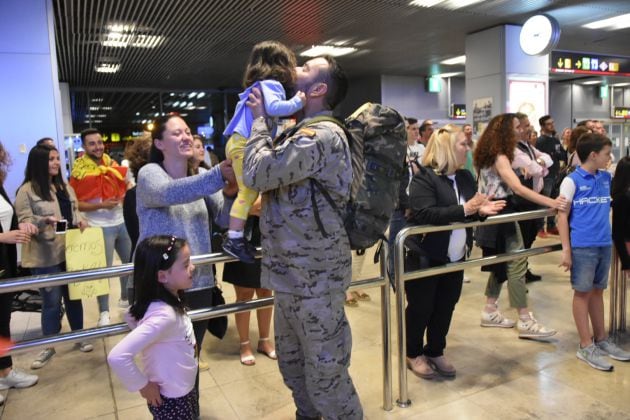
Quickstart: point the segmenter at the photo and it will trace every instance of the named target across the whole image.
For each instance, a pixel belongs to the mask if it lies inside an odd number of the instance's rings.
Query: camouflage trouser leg
[[[299,414],[310,417],[322,416],[326,419],[363,419],[362,407],[348,371],[351,353],[351,331],[344,312],[344,296],[343,291],[318,297],[310,298],[283,293],[275,293],[274,329],[279,366],[285,383],[291,390]]]

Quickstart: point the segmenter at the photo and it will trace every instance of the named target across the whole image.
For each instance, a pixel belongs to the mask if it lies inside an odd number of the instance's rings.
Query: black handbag
[[[214,336],[220,339],[224,337],[227,331],[228,324],[228,320],[227,316],[220,316],[222,317],[213,318],[209,319],[207,330],[209,332]],[[211,303],[212,307],[223,305],[226,303],[220,288],[216,286],[212,288],[212,301]]]

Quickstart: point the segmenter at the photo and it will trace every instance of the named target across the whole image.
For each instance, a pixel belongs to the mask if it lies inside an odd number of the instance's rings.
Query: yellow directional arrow
[[[564,61],[563,60],[561,57],[558,61],[558,63],[557,63],[559,68],[562,68],[563,66]]]

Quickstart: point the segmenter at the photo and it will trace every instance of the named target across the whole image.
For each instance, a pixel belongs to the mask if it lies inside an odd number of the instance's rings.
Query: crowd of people
[[[348,294],[353,258],[343,222],[329,200],[342,209],[348,201],[352,175],[350,149],[343,130],[335,123],[315,117],[329,115],[345,97],[348,83],[344,72],[332,56],[315,57],[298,67],[293,52],[278,42],[265,42],[255,45],[245,71],[244,84],[234,116],[226,131],[229,158],[211,166],[206,163],[202,137],[193,136],[185,120],[174,113],[156,118],[151,135],[136,140],[126,153],[129,169],[119,165],[105,153],[101,132],[92,128],[81,133],[85,155],[75,161],[67,184],[62,175],[59,153],[51,139],[42,139],[29,153],[24,180],[12,204],[2,186],[11,160],[0,143],[0,242],[3,278],[18,276],[16,245],[22,245],[21,267],[34,275],[65,272],[65,236],[56,232],[57,225],[66,222],[69,228],[97,227],[103,230],[106,265],[112,265],[115,250],[122,262],[134,261],[134,275],[120,280],[119,307],[128,308],[127,320],[133,331],[111,350],[107,360],[128,390],[142,394],[154,418],[199,418],[199,354],[209,320],[191,322],[185,310],[211,307],[216,274],[212,265],[194,267],[189,257],[222,249],[239,260],[224,266],[223,280],[234,285],[237,302],[274,295],[274,307],[257,310],[258,340],[255,347],[250,344],[249,312],[236,314],[240,361],[244,367],[256,364],[254,351],[276,361],[285,384],[292,392],[298,419],[334,418],[363,419],[362,405],[348,371],[353,340],[344,307],[370,298],[363,290]],[[611,144],[600,121],[586,121],[556,137],[555,123],[549,115],[540,118],[540,137],[536,135],[526,114],[504,113],[493,117],[475,142],[470,124],[437,126],[432,120],[407,119],[407,151],[405,167],[388,233],[390,250],[399,231],[406,226],[483,220],[489,216],[542,208],[557,209],[557,217],[412,236],[405,243],[405,271],[416,270],[466,260],[475,244],[488,256],[531,247],[536,238],[559,234],[562,245],[561,266],[571,271],[574,318],[579,338],[577,357],[600,371],[614,369],[605,356],[626,362],[630,355],[609,339],[604,327],[603,300],[613,242],[627,271],[630,266],[630,226],[626,216],[630,207],[630,157],[621,158],[612,177]],[[451,319],[466,279],[463,270],[405,282],[407,367],[420,378],[456,377],[457,367],[444,355]],[[480,319],[481,327],[516,328],[519,338],[541,340],[556,334],[556,330],[539,322],[531,310],[526,283],[542,279],[529,268],[526,257],[484,267],[489,272]],[[72,330],[83,329],[83,303],[69,298],[68,285],[41,289],[43,300],[41,326],[43,335],[59,334],[64,312]],[[0,358],[0,389],[33,386],[39,378],[13,367],[10,356]],[[10,337],[10,294],[1,294],[0,336]],[[296,114],[299,127],[276,138],[278,118]],[[497,304],[504,282],[517,320],[508,318]],[[109,295],[98,296],[99,326],[109,325]],[[43,368],[56,353],[52,346],[41,351],[30,368]],[[87,341],[76,344],[81,353],[92,351],[93,344]],[[326,189],[328,196],[313,191],[313,178]],[[224,241],[213,241],[219,228],[228,228]],[[142,353],[143,370],[134,363],[134,355]],[[262,259],[254,260],[255,247],[261,246]],[[327,234],[320,232],[319,220],[326,220]],[[273,316],[275,339],[270,339]],[[612,228],[608,220],[613,207]],[[393,274],[393,259],[387,269]]]

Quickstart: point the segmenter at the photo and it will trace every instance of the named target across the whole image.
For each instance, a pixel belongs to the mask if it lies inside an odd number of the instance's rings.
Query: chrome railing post
[[[616,251],[613,246],[610,274],[609,309],[609,334],[612,336],[616,336],[618,332],[618,321],[617,317],[619,308],[618,305],[618,290],[619,286],[618,265],[618,257]]]
[[[399,393],[399,397],[397,401],[397,405],[402,408],[410,407],[411,402],[408,396],[407,381],[406,358],[406,334],[404,312],[404,301],[405,297],[404,280],[403,276],[404,272],[404,241],[411,228],[404,228],[396,235],[394,250],[394,270],[396,290],[396,315],[397,323],[398,345]]]
[[[381,246],[380,258],[380,272],[384,282],[381,286],[381,309],[382,331],[382,338],[383,352],[382,350],[383,363],[382,367],[383,371],[383,410],[390,411],[393,409],[392,368],[391,333],[391,314],[390,291],[390,286],[387,272],[388,260],[387,242],[383,242]]]

